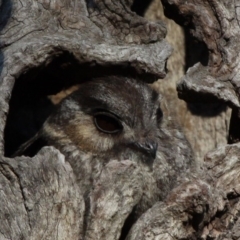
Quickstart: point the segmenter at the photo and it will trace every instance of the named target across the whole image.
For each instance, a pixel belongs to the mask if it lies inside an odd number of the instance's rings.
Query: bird
[[[89,194],[93,185],[93,181],[97,178],[106,164],[112,159],[123,161],[127,159],[132,161],[141,167],[145,181],[144,189],[145,193],[143,200],[139,206],[142,212],[156,201],[164,199],[169,191],[177,183],[177,176],[186,171],[191,166],[193,161],[192,152],[188,142],[181,131],[166,119],[165,122],[163,112],[161,108],[161,95],[144,82],[134,78],[113,76],[108,76],[94,79],[79,85],[79,89],[68,96],[59,103],[55,110],[48,118],[45,122],[41,130],[31,139],[21,146],[14,156],[24,155],[36,142],[41,141],[48,145],[53,146],[59,150],[66,158],[72,167],[78,182],[85,196]]]

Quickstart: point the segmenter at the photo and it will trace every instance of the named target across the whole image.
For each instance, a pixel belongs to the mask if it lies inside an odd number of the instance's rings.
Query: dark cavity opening
[[[133,12],[137,12],[135,13],[140,16],[144,16],[145,13],[148,8],[153,1],[154,0],[144,0],[146,1],[138,0],[134,0],[134,1],[132,5],[131,9]]]
[[[239,129],[240,121],[240,112],[238,108],[234,107],[233,106],[230,122],[229,131],[228,140],[228,144],[234,144],[240,142],[240,127]]]
[[[186,71],[191,67],[197,63],[200,62],[203,66],[207,66],[207,65],[209,61],[209,53],[208,49],[206,45],[203,41],[200,41],[194,37],[192,33],[196,30],[192,20],[192,16],[190,15],[184,15],[184,16],[179,13],[179,9],[173,4],[169,4],[167,0],[162,0],[163,5],[164,9],[164,13],[166,17],[173,20],[178,24],[183,27],[184,31],[185,39],[185,47],[186,51],[185,60],[185,71]]]
[[[132,211],[126,219],[122,228],[121,235],[119,239],[120,240],[125,240],[131,228],[136,221],[136,207],[134,207]]]
[[[31,69],[21,75],[16,81],[14,86],[9,104],[9,110],[6,123],[4,135],[5,141],[5,156],[8,157],[12,156],[21,145],[33,137],[41,128],[46,119],[52,112],[56,106],[49,98],[49,95],[54,95],[60,92],[68,89],[75,85],[84,84],[84,82],[100,77],[104,77],[113,75],[118,76],[125,76],[143,79],[148,82],[153,82],[157,78],[150,74],[144,74],[137,72],[135,68],[131,67],[128,63],[120,65],[112,65],[102,66],[94,62],[80,63],[75,59],[73,55],[67,52],[63,52],[54,58],[51,62],[42,64],[42,65]],[[35,150],[27,155],[32,156],[36,154]]]
[[[191,33],[190,34],[191,28],[186,28],[184,29],[185,37],[185,47],[186,51],[185,60],[186,64],[185,67],[185,71],[189,70],[187,69],[193,66],[197,63],[200,62],[203,66],[207,66],[209,61],[209,52],[207,47],[205,43],[197,40],[195,37],[193,37]]]

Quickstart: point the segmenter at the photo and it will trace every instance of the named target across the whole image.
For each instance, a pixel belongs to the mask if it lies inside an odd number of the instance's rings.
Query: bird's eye
[[[156,114],[157,121],[158,123],[161,122],[163,115],[163,113],[161,109],[159,108],[158,107]]]
[[[123,127],[119,120],[113,115],[109,113],[98,113],[94,115],[94,123],[97,129],[102,132],[112,134],[120,132],[123,128]]]

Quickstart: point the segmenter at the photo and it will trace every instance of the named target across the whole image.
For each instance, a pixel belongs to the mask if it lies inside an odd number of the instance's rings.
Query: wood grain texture
[[[162,200],[158,201],[137,219],[127,222],[143,193],[144,179],[138,166],[131,162],[110,160],[103,170],[98,181],[94,182],[94,188],[90,195],[89,202],[85,201],[81,190],[77,185],[73,170],[62,154],[52,147],[43,148],[34,158],[18,157],[13,159],[4,157],[4,130],[9,108],[9,103],[14,85],[24,74],[35,68],[46,69],[54,59],[67,52],[80,64],[89,63],[93,65],[131,67],[140,75],[147,73],[157,78],[164,78],[166,74],[165,63],[172,51],[165,39],[166,28],[163,22],[151,22],[139,16],[131,11],[132,0],[96,0],[32,1],[2,0],[0,4],[0,188],[0,239],[74,239],[122,239],[239,239],[239,231],[239,143],[220,147],[207,154],[203,163],[194,165],[190,170],[182,173],[177,186]],[[239,23],[239,1],[195,0],[162,0],[168,15],[172,12],[176,21],[187,26],[191,33],[207,46],[206,62],[200,61],[190,68],[179,84],[178,89],[180,96],[188,100],[203,98],[207,101],[224,101],[231,107],[239,108]],[[165,146],[165,150],[173,155],[176,160],[186,156],[179,151],[188,147],[178,129],[171,125],[170,118],[165,131],[175,140]],[[127,228],[131,230],[125,233],[121,230]],[[166,181],[164,188],[171,188]],[[178,177],[179,173],[168,171]]]

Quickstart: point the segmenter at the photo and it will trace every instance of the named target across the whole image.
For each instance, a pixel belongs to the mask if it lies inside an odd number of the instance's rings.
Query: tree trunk
[[[201,43],[197,42],[188,34],[187,30],[177,24],[164,16],[163,9],[161,2],[157,0],[154,0],[146,12],[145,17],[152,21],[157,21],[164,20],[168,31],[166,39],[174,49],[167,63],[168,73],[164,79],[161,79],[154,83],[154,87],[162,94],[166,103],[170,115],[181,127],[192,147],[196,160],[202,162],[205,154],[209,151],[219,146],[227,144],[227,139],[231,110],[224,102],[221,102],[206,104],[200,99],[188,103],[179,100],[176,88],[177,82],[183,77],[186,70],[191,66],[199,61],[199,59],[206,55],[206,50]]]
[[[239,32],[239,5],[238,1],[210,0],[162,0],[166,14],[185,27],[199,42],[198,46],[203,48],[203,55],[198,58],[178,84],[178,93],[180,97],[192,102],[199,101],[216,106],[223,102],[234,109],[230,130],[229,143],[207,154],[204,161],[198,161],[188,172],[183,173],[178,185],[162,201],[156,200],[155,204],[137,219],[131,220],[132,214],[143,193],[143,181],[140,169],[131,160],[121,161],[111,160],[105,167],[90,194],[90,202],[86,202],[78,185],[71,167],[64,155],[52,147],[44,147],[34,158],[24,157],[9,158],[18,146],[36,133],[52,110],[52,105],[47,96],[54,94],[75,84],[82,84],[92,78],[109,75],[130,76],[152,83],[158,78],[166,78],[166,62],[172,51],[170,46],[165,39],[167,31],[164,22],[152,22],[133,12],[137,5],[130,0],[109,1],[103,0],[28,1],[2,0],[0,4],[0,174],[1,201],[0,214],[0,239],[139,239],[239,239],[239,178],[240,166],[238,158],[240,152],[238,140],[240,136],[233,130],[239,122],[239,70],[238,38]],[[174,149],[188,148],[176,128],[168,131],[174,135]],[[167,98],[166,104],[169,109],[173,105]],[[166,127],[172,127],[170,115]],[[177,149],[173,154],[179,158]],[[91,212],[86,218],[86,211]],[[169,153],[172,148],[169,143]]]

